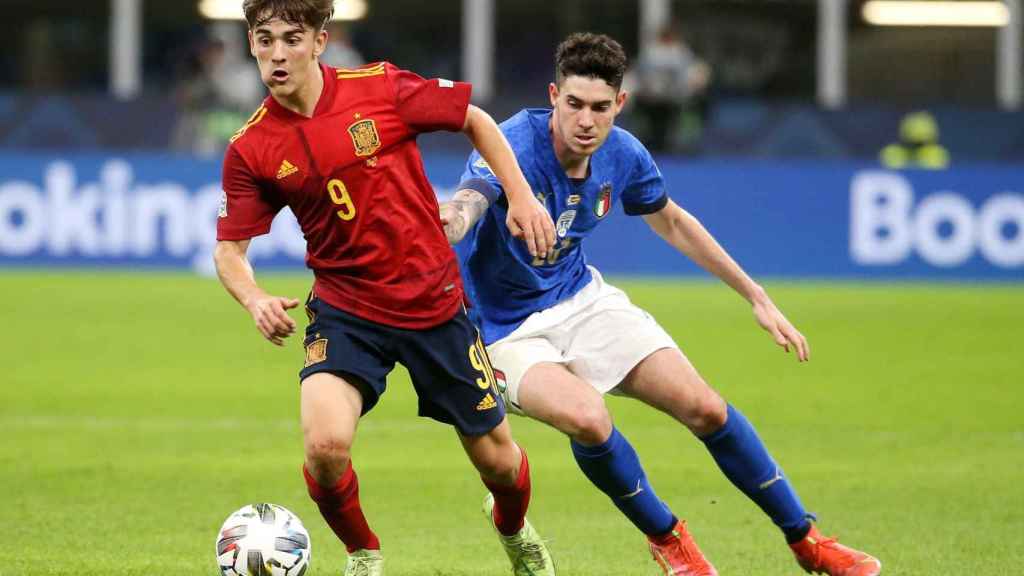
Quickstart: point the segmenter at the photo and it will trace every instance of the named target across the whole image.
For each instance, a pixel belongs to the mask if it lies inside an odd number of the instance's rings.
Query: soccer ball
[[[222,576],[302,576],[308,569],[311,556],[311,547],[308,533],[298,517],[283,507],[273,504],[262,503],[248,505],[231,514],[223,524],[219,532],[216,543],[217,558]]]

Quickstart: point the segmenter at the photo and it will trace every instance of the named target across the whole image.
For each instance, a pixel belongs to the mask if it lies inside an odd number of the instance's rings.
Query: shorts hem
[[[443,422],[444,423],[449,424],[457,430],[459,434],[465,437],[481,437],[486,435],[499,426],[506,418],[503,413],[503,417],[494,423],[484,423],[478,426],[475,426],[464,428],[455,423]]]
[[[621,395],[618,391],[618,389],[624,381],[627,376],[641,363],[649,357],[662,350],[669,349],[681,350],[675,344],[664,344],[649,348],[644,354],[634,361],[630,363],[630,367],[624,371],[621,375],[617,375],[613,385],[603,390],[592,383],[591,385],[602,395],[606,394]]]
[[[329,366],[325,366],[319,367],[314,365],[302,369],[299,374],[300,386],[305,379],[317,373],[325,373],[333,375],[344,380],[350,385],[356,388],[362,398],[362,406],[361,415],[364,415],[374,408],[381,398],[382,392],[378,392],[369,382],[368,378],[353,371],[333,369]]]

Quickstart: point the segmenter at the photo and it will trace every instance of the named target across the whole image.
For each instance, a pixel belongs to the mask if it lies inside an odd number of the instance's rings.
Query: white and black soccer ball
[[[311,557],[311,545],[308,533],[298,517],[283,507],[273,504],[262,503],[248,505],[231,514],[223,524],[216,539],[216,554],[222,576],[302,576],[308,569]]]

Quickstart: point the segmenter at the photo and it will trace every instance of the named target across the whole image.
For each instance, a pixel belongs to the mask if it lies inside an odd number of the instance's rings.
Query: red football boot
[[[868,554],[839,544],[835,538],[826,538],[812,525],[808,534],[800,541],[790,545],[800,566],[809,573],[824,574],[831,576],[878,576],[881,572],[881,562]]]
[[[651,554],[666,576],[718,576],[717,570],[706,560],[693,539],[686,529],[685,522],[679,521],[667,535],[656,538],[648,537]]]

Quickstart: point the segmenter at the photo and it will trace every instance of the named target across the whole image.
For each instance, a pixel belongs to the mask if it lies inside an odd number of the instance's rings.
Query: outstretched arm
[[[488,199],[481,193],[473,189],[459,189],[451,200],[440,204],[441,219],[449,244],[454,245],[461,241],[470,228],[483,216],[489,205]]]
[[[273,296],[268,294],[259,287],[255,280],[253,270],[247,258],[247,251],[250,240],[239,241],[218,241],[214,251],[214,259],[219,279],[227,290],[251,315],[257,328],[266,339],[278,346],[283,346],[283,339],[291,335],[295,330],[296,324],[288,315],[285,310],[297,307],[300,302],[296,299]]]
[[[791,345],[795,350],[799,361],[809,360],[810,349],[806,339],[788,320],[775,305],[762,287],[751,279],[718,243],[696,218],[669,199],[665,207],[657,212],[644,216],[645,221],[663,239],[703,268],[718,277],[751,303],[758,324],[771,334],[776,343],[788,352]]]
[[[555,236],[554,225],[548,212],[535,197],[522,173],[517,160],[508,142],[490,115],[476,106],[469,105],[463,131],[476,149],[488,164],[491,170],[501,183],[508,201],[508,216],[506,222],[513,236],[525,241],[532,257],[545,255],[555,245]]]

